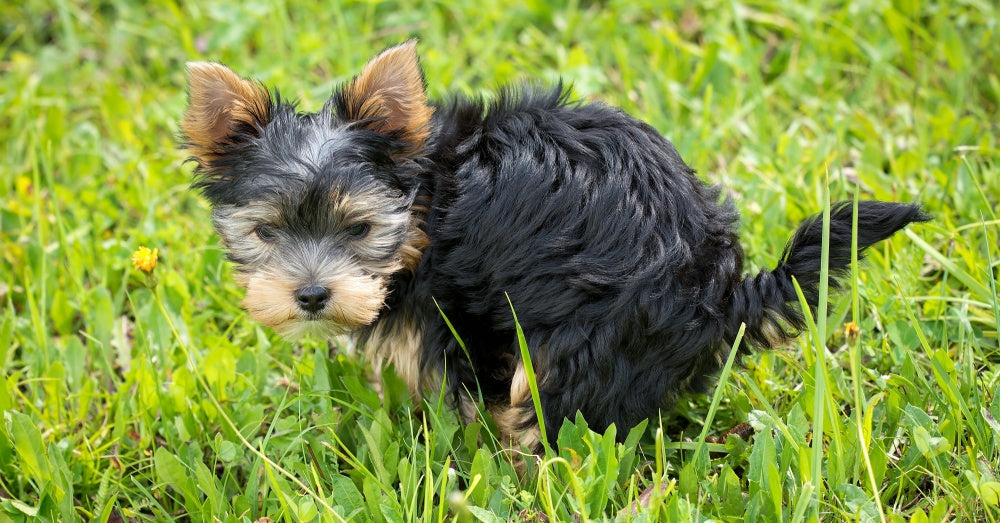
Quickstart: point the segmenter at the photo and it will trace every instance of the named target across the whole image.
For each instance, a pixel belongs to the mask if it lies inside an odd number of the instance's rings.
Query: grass
[[[696,7],[656,2],[519,2],[502,9],[484,2],[350,2],[339,6],[264,0],[239,3],[25,1],[0,5],[0,456],[0,520],[430,521],[687,520],[895,521],[1000,520],[1000,362],[998,109],[1000,101],[1000,9],[992,2],[706,2]],[[616,104],[664,132],[705,179],[725,185],[743,212],[742,231],[750,270],[772,265],[793,226],[834,199],[859,197],[923,202],[936,219],[878,245],[801,340],[787,348],[754,356],[721,381],[712,398],[693,395],[615,444],[621,426],[597,435],[580,418],[555,428],[559,445],[521,481],[489,435],[491,426],[462,425],[438,397],[417,413],[401,382],[387,371],[375,393],[371,369],[322,340],[289,343],[250,321],[238,306],[241,295],[207,220],[207,205],[188,189],[191,169],[175,146],[176,123],[185,105],[183,63],[195,59],[219,60],[275,86],[313,110],[378,49],[417,35],[431,94],[482,92],[526,76],[572,81],[577,96]],[[141,246],[159,249],[159,263],[150,277],[132,267],[130,256]],[[754,428],[749,439],[721,435],[743,421]]]

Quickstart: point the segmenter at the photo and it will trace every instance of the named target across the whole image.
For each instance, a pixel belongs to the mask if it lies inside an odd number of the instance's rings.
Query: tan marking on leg
[[[523,404],[531,399],[529,382],[524,368],[523,361],[518,362],[511,380],[510,391],[510,406],[515,406]]]
[[[387,363],[392,363],[397,374],[407,385],[410,391],[415,397],[419,397],[423,387],[432,387],[440,382],[440,378],[435,377],[422,378],[420,370],[420,356],[422,349],[422,332],[412,320],[404,319],[402,323],[389,328],[387,322],[381,322],[375,326],[366,342],[363,349],[366,358],[374,368],[379,369]]]
[[[519,476],[523,478],[526,468],[527,460],[533,457],[537,459],[543,448],[541,432],[532,401],[528,378],[523,363],[518,361],[511,379],[509,404],[491,407],[491,413],[499,433],[500,443],[507,451]],[[522,454],[524,450],[528,452],[527,456]]]
[[[499,433],[499,442],[508,456],[519,478],[525,479],[528,461],[538,461],[543,450],[541,435],[537,420],[533,408],[519,407],[494,407],[491,412]]]
[[[510,407],[497,407],[492,410],[493,418],[500,434],[500,443],[506,448],[519,451],[522,446],[532,453],[538,452],[541,446],[541,434],[533,407],[512,406]]]

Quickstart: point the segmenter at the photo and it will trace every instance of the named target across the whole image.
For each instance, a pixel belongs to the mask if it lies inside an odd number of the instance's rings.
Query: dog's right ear
[[[261,84],[242,78],[225,65],[208,62],[188,62],[187,67],[189,104],[181,122],[181,129],[185,136],[186,148],[192,151],[192,155],[202,167],[206,167],[209,162],[224,153],[226,146],[235,144],[249,136],[258,136],[269,121],[272,104],[270,94]]]

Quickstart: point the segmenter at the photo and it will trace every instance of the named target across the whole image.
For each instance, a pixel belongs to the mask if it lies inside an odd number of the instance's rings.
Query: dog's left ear
[[[434,109],[428,105],[423,75],[419,65],[416,50],[416,39],[412,39],[385,50],[368,62],[362,72],[345,87],[342,94],[347,116],[350,120],[371,120],[370,130],[383,133],[398,132],[409,145],[408,152],[413,153],[421,150],[430,132],[430,120]]]

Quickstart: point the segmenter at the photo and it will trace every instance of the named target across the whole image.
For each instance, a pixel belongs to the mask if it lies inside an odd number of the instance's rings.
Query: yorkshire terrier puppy
[[[316,113],[307,113],[221,64],[203,62],[189,63],[189,105],[182,119],[183,142],[195,163],[196,185],[213,205],[212,218],[246,294],[243,304],[251,317],[284,335],[352,333],[373,365],[391,364],[415,394],[446,387],[463,416],[473,418],[480,393],[506,445],[541,451],[540,432],[516,338],[511,304],[526,335],[551,444],[562,421],[580,411],[595,431],[614,423],[626,429],[653,415],[687,391],[702,391],[723,363],[742,323],[747,325],[742,351],[783,345],[805,327],[792,278],[799,282],[810,307],[817,306],[821,255],[822,221],[816,215],[798,227],[775,269],[745,276],[734,205],[696,177],[668,141],[647,124],[604,104],[571,102],[563,88],[508,87],[491,102],[455,96],[442,103],[429,102],[413,40],[380,52]],[[858,253],[911,223],[929,219],[917,205],[866,201],[858,202]],[[829,242],[829,273],[842,276],[850,264],[852,204],[844,201],[832,207]],[[464,351],[443,318],[442,311],[466,346]]]

